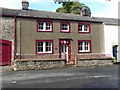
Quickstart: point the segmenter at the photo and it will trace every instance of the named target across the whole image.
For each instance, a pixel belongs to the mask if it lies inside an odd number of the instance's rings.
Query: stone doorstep
[[[67,62],[67,66],[75,66],[75,62],[76,61],[72,60]]]

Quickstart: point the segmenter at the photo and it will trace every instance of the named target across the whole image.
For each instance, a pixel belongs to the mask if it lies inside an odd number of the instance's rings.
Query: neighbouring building
[[[108,21],[105,21],[104,30],[105,44],[105,53],[107,54],[111,54],[111,56],[116,58],[118,62],[119,60],[119,59],[118,56],[119,58],[118,53],[118,44],[119,46],[118,41],[118,30],[120,29],[118,29],[120,26],[118,24],[118,20],[116,19],[108,19]]]
[[[25,1],[26,2],[22,2],[23,6],[21,10],[15,9],[0,8],[1,12],[2,12],[1,15],[0,19],[1,23],[1,28],[0,33],[2,33],[2,36],[0,40],[0,48],[2,48],[2,52],[4,52],[2,55],[3,64],[9,61],[8,65],[9,64],[16,59],[36,59],[43,58],[41,59],[54,58],[64,58],[65,55],[68,62],[69,61],[74,59],[73,57],[74,53],[75,53],[82,56],[82,54],[84,58],[90,58],[95,57],[93,58],[107,57],[112,56],[108,54],[112,54],[111,50],[112,50],[108,44],[117,45],[117,36],[114,37],[116,37],[116,41],[106,42],[111,39],[107,38],[113,32],[117,33],[117,24],[114,25],[116,26],[112,26],[112,24],[105,24],[104,21],[100,20],[97,18],[83,16],[71,14],[55,13],[57,12],[40,11],[36,10],[28,9],[29,3]],[[112,37],[111,40],[113,40]],[[112,30],[115,29],[114,31]],[[3,61],[6,60],[8,61]]]
[[[118,19],[110,18],[95,18],[97,19],[103,22],[104,22],[104,33],[105,47],[105,54],[108,54],[112,56],[110,57],[114,57],[118,60],[116,61],[119,61],[118,46],[119,46],[118,39],[118,31],[120,27],[120,25]]]

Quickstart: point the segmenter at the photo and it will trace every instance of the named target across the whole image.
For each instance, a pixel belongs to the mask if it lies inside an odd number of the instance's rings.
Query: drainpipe
[[[19,33],[20,37],[19,36],[20,40],[20,44],[19,49],[20,47],[20,57],[19,57],[21,60],[21,17],[20,20],[20,35]]]
[[[16,58],[16,16],[14,16],[14,61]]]

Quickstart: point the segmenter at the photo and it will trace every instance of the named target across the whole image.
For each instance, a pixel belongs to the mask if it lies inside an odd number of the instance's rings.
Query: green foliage
[[[81,10],[84,8],[86,8],[87,12],[88,12],[88,16],[91,16],[91,11],[89,7],[82,3],[74,2],[62,2],[60,3],[59,1],[60,5],[62,3],[62,7],[55,10],[57,11],[55,12],[66,13],[79,14],[80,15],[81,14]]]
[[[116,60],[116,58],[114,57],[112,57],[112,60]]]

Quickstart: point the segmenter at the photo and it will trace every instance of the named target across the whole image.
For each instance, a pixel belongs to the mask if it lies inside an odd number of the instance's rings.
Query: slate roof
[[[106,24],[115,25],[120,24],[120,20],[119,20],[115,18],[103,18],[97,17],[93,17],[97,19],[96,20],[104,22]]]
[[[28,17],[43,18],[57,19],[68,20],[74,20],[81,21],[85,21],[89,22],[87,21],[92,22],[102,22],[100,23],[104,22],[106,24],[118,24],[118,20],[117,19],[109,18],[103,18],[93,17],[83,16],[72,14],[67,14],[54,12],[42,11],[34,10],[28,9],[30,10],[24,10],[14,9],[0,8],[2,12],[2,15],[18,16]]]

